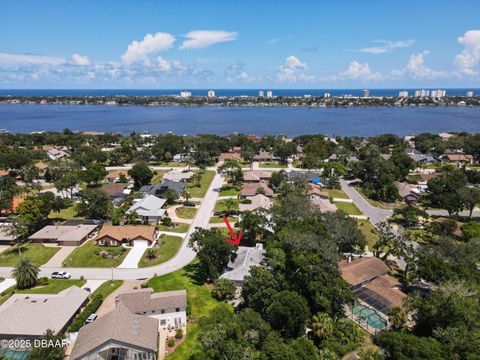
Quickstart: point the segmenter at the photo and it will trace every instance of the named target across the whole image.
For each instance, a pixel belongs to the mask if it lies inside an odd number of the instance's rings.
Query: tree
[[[103,191],[99,189],[94,188],[90,188],[82,191],[79,204],[77,205],[77,209],[80,214],[88,218],[92,219],[99,218],[103,219],[107,217],[110,211],[111,207],[111,202],[109,196]]]
[[[262,314],[264,313],[271,302],[272,297],[278,293],[283,288],[282,283],[282,278],[281,274],[275,274],[272,270],[261,267],[251,267],[249,275],[245,276],[242,291],[243,304],[248,307]]]
[[[28,357],[29,360],[43,360],[47,359],[52,360],[63,360],[65,355],[64,352],[66,344],[64,334],[54,335],[53,330],[47,329],[46,332],[40,340],[45,342],[49,346],[34,346]]]
[[[98,185],[104,178],[108,173],[105,168],[105,167],[100,164],[96,162],[87,165],[86,169],[80,173],[80,177],[82,181],[86,182],[89,185]]]
[[[224,204],[225,204],[226,214],[228,216],[230,215],[232,211],[236,204],[235,200],[231,198],[226,198]]]
[[[182,190],[182,195],[185,200],[186,203],[188,203],[190,198],[190,194],[191,195],[188,188],[189,187],[185,187],[183,191]]]
[[[467,178],[464,173],[457,169],[445,171],[443,174],[428,181],[428,186],[430,193],[428,197],[432,206],[440,207],[447,210],[450,216],[455,213],[457,213],[463,209],[464,204],[461,197],[459,195],[458,190],[465,187],[467,183]]]
[[[480,189],[476,188],[468,187],[463,187],[458,190],[458,194],[460,198],[461,201],[464,205],[469,211],[469,219],[470,217],[471,219],[474,208],[480,203]]]
[[[227,159],[223,164],[218,167],[218,172],[229,179],[234,185],[238,185],[243,179],[243,176],[242,169],[238,161]]]
[[[286,143],[280,144],[274,148],[274,155],[279,158],[284,163],[286,163],[288,159],[289,158],[293,155],[296,154],[297,149],[297,145],[293,142],[290,142]]]
[[[271,326],[281,334],[288,338],[295,338],[301,336],[304,332],[305,324],[310,315],[310,312],[306,300],[301,296],[295,292],[289,291],[281,291],[272,297],[271,302],[266,311],[266,317]]]
[[[233,281],[226,279],[218,279],[214,281],[214,286],[212,291],[212,295],[215,299],[220,300],[231,300],[235,297],[236,287]]]
[[[125,212],[125,224],[128,225],[135,225],[139,223],[139,217],[137,212],[135,211]]]
[[[73,193],[79,182],[79,174],[75,172],[76,173],[67,173],[65,174],[57,180],[54,184],[56,189],[61,192],[64,192],[70,196],[70,198],[73,198]]]
[[[392,308],[391,308],[388,314],[389,318],[389,322],[392,330],[403,330],[407,322],[407,316],[403,308],[399,307],[394,307]]]
[[[14,196],[18,193],[18,186],[17,186],[14,178],[9,176],[5,176],[0,178],[0,210],[11,210],[12,205]]]
[[[18,262],[13,269],[11,273],[13,278],[15,279],[17,284],[17,288],[21,290],[29,289],[37,285],[38,280],[39,268],[38,266],[31,262],[30,258],[22,258]]]
[[[344,253],[349,252],[359,252],[363,251],[366,245],[366,241],[365,237],[358,227],[356,220],[351,218],[342,212],[334,212],[332,213],[325,213],[320,215],[324,221],[330,233],[330,237],[335,241],[339,251]]]
[[[465,224],[461,227],[463,238],[467,240],[473,238],[480,238],[480,223],[476,222],[470,222]]]
[[[427,218],[429,217],[428,213],[421,209],[413,205],[409,205],[404,207],[398,208],[394,210],[394,215],[397,215],[401,217],[401,224],[405,227],[411,227],[417,225],[419,222],[419,217]]]
[[[288,177],[284,170],[280,170],[282,171],[272,173],[272,175],[269,181],[269,184],[271,188],[275,190],[288,181]]]
[[[205,280],[215,280],[220,276],[223,270],[227,265],[233,252],[234,246],[230,243],[226,242],[223,234],[217,229],[205,229],[197,228],[190,238],[189,243],[192,248],[196,251],[200,261],[201,274]]]
[[[380,223],[377,228],[378,238],[377,242],[372,246],[373,255],[379,258],[384,261],[391,255],[401,256],[405,247],[405,239],[400,236],[395,234],[387,223]]]
[[[178,198],[178,195],[176,191],[172,189],[169,188],[160,195],[162,198],[166,200],[167,205],[170,205],[175,204]]]
[[[136,163],[128,172],[128,173],[132,178],[134,181],[134,185],[136,189],[140,188],[141,186],[149,184],[151,180],[153,177],[153,173],[149,167],[146,163]]]
[[[408,333],[392,332],[385,331],[380,333],[376,338],[376,341],[381,348],[385,351],[386,359],[397,360],[422,360],[426,359],[433,360],[441,360],[450,358],[444,346],[434,339],[430,338],[422,338]]]
[[[334,324],[332,318],[328,314],[324,313],[318,313],[312,317],[310,324],[313,333],[316,339],[321,341],[329,337],[333,334],[334,328]]]
[[[269,222],[267,218],[264,214],[257,212],[246,212],[242,214],[241,219],[238,226],[243,231],[242,244],[245,246],[253,246],[258,241],[262,241],[269,232],[266,228],[267,228]]]

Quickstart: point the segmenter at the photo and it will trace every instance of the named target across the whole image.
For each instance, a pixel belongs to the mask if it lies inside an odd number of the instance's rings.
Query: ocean
[[[77,105],[0,105],[0,129],[5,129],[11,132],[54,131],[61,131],[66,128],[75,131],[93,131],[116,132],[127,134],[135,132],[165,133],[170,131],[180,135],[187,134],[212,134],[225,135],[235,132],[260,135],[269,134],[281,134],[289,136],[320,133],[328,135],[355,136],[368,136],[389,133],[401,135],[411,135],[423,132],[437,133],[452,131],[480,132],[480,107],[470,107],[376,108],[372,107],[360,108],[307,108],[211,107],[163,107],[129,106]]]

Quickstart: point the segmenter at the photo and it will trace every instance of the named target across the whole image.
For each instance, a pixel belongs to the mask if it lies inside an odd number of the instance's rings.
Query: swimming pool
[[[363,305],[355,305],[352,310],[352,314],[356,317],[361,321],[365,322],[368,326],[376,330],[382,330],[387,326],[387,322],[373,309]]]

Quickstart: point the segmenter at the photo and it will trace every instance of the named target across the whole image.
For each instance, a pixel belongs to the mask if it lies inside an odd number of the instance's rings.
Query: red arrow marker
[[[227,238],[226,241],[233,244],[233,245],[238,246],[243,235],[243,232],[240,231],[239,235],[238,233],[238,238],[237,236],[234,232],[226,216],[224,216],[223,219],[226,224],[231,235],[231,237],[232,239]]]

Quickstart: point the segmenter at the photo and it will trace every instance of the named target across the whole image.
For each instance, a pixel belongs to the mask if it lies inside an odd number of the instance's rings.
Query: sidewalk
[[[0,293],[1,293],[12,286],[15,285],[16,281],[13,279],[8,278],[1,282],[0,283]]]

